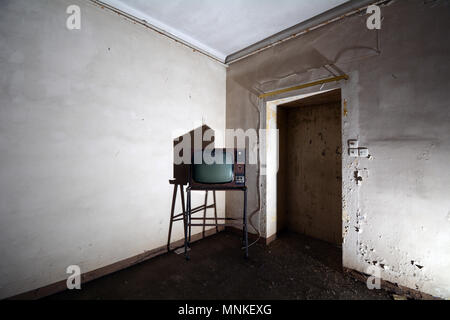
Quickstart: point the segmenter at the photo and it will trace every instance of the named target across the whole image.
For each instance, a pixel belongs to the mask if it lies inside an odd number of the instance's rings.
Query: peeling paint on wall
[[[383,279],[440,297],[450,298],[450,253],[448,249],[450,241],[450,201],[449,197],[450,173],[448,169],[450,133],[448,129],[450,114],[448,107],[450,84],[446,79],[450,67],[446,58],[450,43],[443,42],[445,26],[450,27],[450,10],[441,10],[445,2],[435,1],[436,7],[417,0],[391,2],[390,6],[383,7],[384,24],[378,34],[365,29],[365,16],[352,16],[301,36],[232,64],[227,72],[227,127],[236,127],[251,124],[252,114],[245,112],[251,107],[242,102],[243,93],[257,88],[265,92],[293,86],[326,77],[320,68],[324,61],[335,63],[350,76],[350,80],[336,84],[327,84],[323,89],[342,88],[342,141],[357,139],[371,151],[367,158],[349,158],[344,142],[342,170],[342,201],[343,259],[345,267],[362,272],[369,266],[379,266]],[[376,54],[367,55],[363,50],[354,50],[355,47],[376,48],[377,38],[382,44]],[[370,177],[358,173],[364,183],[356,185],[355,172],[366,169]],[[233,195],[227,196],[227,214],[234,212]],[[318,87],[293,93],[300,95],[319,91]],[[245,120],[241,119],[244,111],[246,116]],[[288,98],[282,95],[276,99]]]

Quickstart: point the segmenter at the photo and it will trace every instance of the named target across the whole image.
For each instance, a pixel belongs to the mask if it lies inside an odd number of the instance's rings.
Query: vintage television
[[[216,148],[211,150],[194,150],[192,153],[192,160],[190,168],[189,183],[192,189],[223,189],[244,188],[246,185],[246,178],[245,174],[246,170],[246,153],[245,149],[235,149]]]

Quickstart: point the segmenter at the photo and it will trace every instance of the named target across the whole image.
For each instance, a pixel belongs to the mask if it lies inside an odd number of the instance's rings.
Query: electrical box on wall
[[[359,144],[358,140],[352,139],[350,140],[348,140],[348,147],[351,149],[358,148]]]
[[[359,156],[359,152],[357,148],[350,148],[349,151],[349,156],[352,157],[357,157]]]
[[[370,157],[368,148],[364,147],[359,147],[359,141],[355,139],[352,139],[348,140],[348,153],[350,157],[363,157],[368,158]]]
[[[359,157],[369,157],[369,153],[368,148],[360,148],[359,147],[358,152]]]

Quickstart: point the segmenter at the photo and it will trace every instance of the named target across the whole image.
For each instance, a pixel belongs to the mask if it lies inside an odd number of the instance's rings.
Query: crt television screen
[[[228,151],[224,151],[220,150],[213,150],[211,153],[213,159],[217,159],[215,162],[205,161],[204,157],[201,157],[202,163],[197,165],[195,159],[200,159],[200,155],[202,154],[202,151],[198,151],[194,153],[193,176],[193,180],[197,182],[197,183],[212,184],[229,183],[233,181],[233,153]]]

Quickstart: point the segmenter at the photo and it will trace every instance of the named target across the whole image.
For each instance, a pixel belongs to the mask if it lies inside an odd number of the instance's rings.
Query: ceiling
[[[272,35],[295,25],[346,2],[347,0],[216,0],[101,0],[105,3],[167,32],[223,61],[230,55]]]

